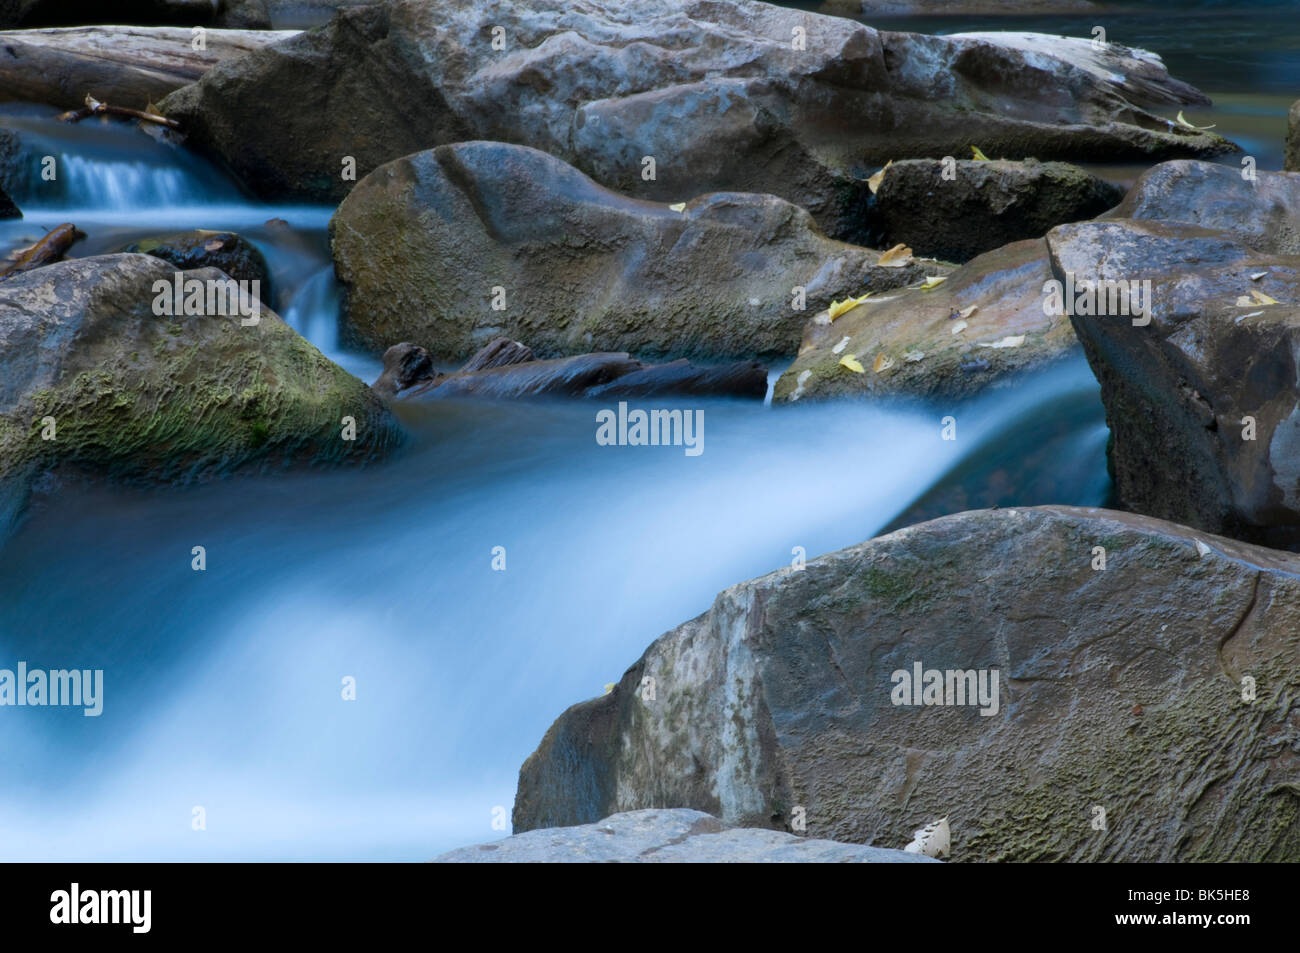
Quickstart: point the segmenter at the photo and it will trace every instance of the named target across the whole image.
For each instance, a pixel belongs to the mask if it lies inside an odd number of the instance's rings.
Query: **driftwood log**
[[[47,264],[59,261],[75,242],[86,237],[84,233],[69,222],[56,227],[33,245],[21,252],[15,260],[0,268],[0,281]]]

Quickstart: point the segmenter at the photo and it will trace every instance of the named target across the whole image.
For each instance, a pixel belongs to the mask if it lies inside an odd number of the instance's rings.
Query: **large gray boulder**
[[[1213,153],[1232,147],[1217,135],[1176,128],[1149,110],[1207,100],[1167,75],[1157,56],[1116,46],[1097,51],[1089,41],[1029,34],[945,37],[879,31],[847,19],[739,0],[516,0],[486,5],[440,0],[389,0],[342,11],[325,26],[219,66],[162,104],[163,112],[184,124],[195,144],[217,152],[259,196],[339,201],[354,183],[343,175],[351,157],[360,176],[395,158],[457,140],[494,139],[536,147],[573,164],[602,184],[640,198],[673,203],[707,190],[772,193],[808,209],[833,238],[855,239],[866,193],[866,170],[891,158],[964,155],[973,141],[990,154],[1044,159],[1146,159]]]
[[[1142,174],[1118,206],[1102,218],[1141,219],[1190,223],[1227,231],[1245,246],[1260,252],[1300,255],[1300,174],[1253,170],[1254,178],[1244,177],[1246,169],[1193,160],[1175,160],[1156,165]]]
[[[600,186],[568,164],[536,149],[493,142],[470,142],[444,146],[395,160],[369,174],[344,200],[330,223],[335,270],[345,290],[345,317],[356,339],[377,350],[401,341],[417,341],[438,358],[463,359],[498,335],[524,340],[541,357],[621,350],[647,356],[732,358],[794,354],[807,317],[836,299],[919,281],[926,272],[919,263],[900,268],[876,267],[880,253],[825,238],[805,211],[775,196],[732,193],[684,196],[680,206],[631,199]],[[796,308],[795,287],[804,287],[803,310]]]
[[[268,308],[261,306],[256,325],[240,314],[172,317],[155,314],[155,281],[174,282],[175,266],[144,254],[96,256],[48,265],[0,282],[0,527],[6,527],[21,509],[32,480],[48,469],[63,469],[136,482],[188,482],[237,470],[270,470],[286,466],[369,462],[400,443],[402,431],[383,403],[361,382],[333,364]],[[184,272],[185,279],[224,280],[224,273],[210,268]],[[355,422],[355,439],[345,439],[346,416]]]
[[[916,288],[874,296],[832,318],[830,311],[819,312],[806,326],[798,356],[777,381],[773,399],[778,402],[860,396],[914,398],[966,398],[990,386],[1013,383],[1021,373],[1046,366],[1070,354],[1078,346],[1068,316],[1048,313],[1044,306],[1043,285],[1052,278],[1042,239],[1014,243],[976,257],[932,289]]]
[[[649,809],[616,814],[594,824],[531,831],[496,841],[454,850],[434,859],[438,863],[939,863],[921,854],[796,836],[776,831],[730,827],[704,812],[686,809]]]
[[[730,588],[705,613],[658,638],[609,693],[565,711],[522,767],[514,810],[515,832],[592,822],[611,813],[654,807],[691,807],[731,824],[785,830],[802,817],[810,837],[895,848],[925,824],[948,817],[953,861],[1300,861],[1300,558],[1195,532],[1150,518],[1098,510],[1043,508],[965,512],[911,527]]]
[[[1000,160],[984,161],[922,159],[895,162],[886,169],[876,194],[875,217],[887,247],[903,243],[919,255],[960,263],[1015,241],[1040,238],[1057,225],[1093,218],[1115,206],[1124,197],[1124,190],[1068,163]]]
[[[1265,254],[1240,243],[1233,233],[1180,223],[1113,220],[1061,226],[1047,237],[1054,279],[1076,288],[1072,322],[1099,383],[1113,440],[1109,457],[1117,497],[1129,509],[1217,533],[1280,546],[1300,544],[1300,392],[1297,388],[1300,347],[1300,256]],[[1110,289],[1148,280],[1149,319],[1119,314],[1112,306],[1087,308],[1086,283],[1107,282]],[[1076,307],[1082,293],[1086,308]]]
[[[204,50],[194,50],[191,30],[182,27],[98,26],[0,32],[0,102],[37,102],[65,109],[81,108],[88,94],[111,105],[139,109],[198,79],[205,71],[225,59],[255,50],[295,35],[295,31],[207,29]]]

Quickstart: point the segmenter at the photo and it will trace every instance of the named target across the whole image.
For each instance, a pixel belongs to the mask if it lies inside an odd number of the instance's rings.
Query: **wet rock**
[[[931,290],[917,288],[875,296],[831,320],[829,312],[820,312],[807,325],[799,355],[776,382],[773,399],[778,402],[853,396],[920,398],[963,398],[992,385],[1012,382],[1019,373],[1044,366],[1068,355],[1077,345],[1067,316],[1046,313],[1044,286],[1052,277],[1042,239],[1014,243],[973,259]],[[844,362],[856,361],[863,369],[859,374]]]
[[[236,280],[259,281],[262,299],[270,300],[270,274],[265,258],[253,243],[233,232],[196,229],[190,231],[132,242],[120,251],[130,253],[143,253],[169,262],[182,271],[205,267],[217,268]]]
[[[1300,99],[1290,107],[1288,118],[1288,132],[1286,140],[1284,170],[1291,172],[1300,172]]]
[[[1286,254],[1300,254],[1300,175],[1255,170],[1253,181],[1243,178],[1242,169],[1193,160],[1175,160],[1154,166],[1141,176],[1116,208],[1102,217],[1108,218],[1185,222],[1228,231],[1241,243],[1256,251]]]
[[[1278,546],[1300,545],[1300,411],[1297,407],[1297,357],[1300,353],[1300,256],[1265,254],[1240,243],[1232,233],[1172,222],[1113,220],[1062,226],[1047,235],[1054,277],[1064,285],[1069,280],[1086,302],[1086,282],[1107,282],[1106,289],[1119,290],[1119,282],[1139,283],[1139,294],[1150,302],[1150,320],[1119,314],[1110,303],[1087,314],[1077,307],[1072,322],[1099,383],[1112,437],[1110,460],[1117,497],[1127,508],[1213,532]]]
[[[952,861],[1294,861],[1300,858],[1300,670],[1300,557],[1238,543],[1136,515],[1061,507],[965,512],[916,526],[729,588],[706,613],[659,637],[607,695],[574,706],[559,717],[521,769],[513,816],[515,832],[592,823],[611,814],[657,806],[703,810],[729,824],[782,830],[802,816],[809,837],[898,848],[924,823],[949,818]],[[919,665],[929,696],[909,684]]]
[[[615,814],[595,824],[539,830],[449,852],[434,859],[438,863],[938,863],[922,854],[800,837],[775,831],[731,827],[700,811],[680,809],[651,809]]]
[[[13,219],[22,217],[22,212],[7,193],[0,187],[0,219]]]
[[[926,159],[895,162],[886,170],[877,192],[876,215],[888,246],[905,243],[918,255],[963,263],[978,255],[1015,241],[1041,237],[1056,225],[1093,218],[1118,204],[1125,191],[1075,166],[1060,162],[953,161]]]
[[[766,392],[767,369],[755,360],[715,366],[695,366],[683,360],[661,365],[648,365],[623,353],[595,353],[548,360],[531,359],[485,367],[479,365],[492,355],[522,357],[532,351],[517,342],[505,342],[513,347],[503,347],[494,342],[456,373],[445,374],[437,371],[426,349],[407,342],[389,348],[384,354],[384,369],[374,391],[389,399],[426,400],[471,397],[483,399],[529,399],[568,397],[616,399],[644,397],[723,396],[763,399]]]
[[[807,209],[831,237],[860,241],[868,169],[890,159],[967,154],[972,141],[992,155],[1054,159],[1153,159],[1216,153],[1233,147],[1215,135],[1178,129],[1148,109],[1206,101],[1196,90],[1171,78],[1155,55],[1114,45],[1097,51],[1088,40],[1018,33],[944,37],[879,31],[854,21],[759,3],[728,0],[594,0],[577,9],[562,0],[468,4],[443,0],[393,0],[343,11],[322,28],[222,65],[198,83],[169,97],[161,108],[191,131],[191,141],[220,155],[255,193],[267,197],[339,201],[353,185],[341,175],[341,156],[354,157],[359,177],[394,159],[449,142],[488,138],[533,146],[571,163],[602,184],[638,198],[674,203],[705,191],[772,193]]]
[[[151,101],[156,103],[173,91],[195,81],[217,62],[289,38],[294,32],[207,29],[204,50],[193,50],[191,31],[184,27],[94,26],[0,32],[0,102],[36,102],[67,109],[81,108],[88,92],[98,100],[115,106],[142,109]]]
[[[830,240],[818,232],[809,213],[773,196],[731,193],[704,194],[676,206],[635,200],[603,188],[571,166],[538,150],[494,142],[467,142],[415,154],[385,165],[358,183],[331,220],[331,240],[337,274],[346,292],[345,319],[359,341],[377,349],[394,340],[418,340],[438,359],[462,360],[493,337],[505,335],[526,340],[540,356],[573,355],[597,350],[716,359],[793,354],[808,316],[837,298],[896,287],[921,277],[923,267],[877,268],[878,252]],[[796,309],[795,288],[802,288],[804,310]]]
[[[256,325],[244,325],[244,315],[168,317],[155,313],[157,281],[172,283],[175,267],[146,255],[104,255],[53,264],[0,282],[0,494],[6,502],[0,525],[7,525],[19,511],[32,479],[50,468],[67,468],[95,476],[149,483],[191,481],[240,469],[268,470],[284,466],[365,462],[383,455],[401,440],[401,431],[385,406],[363,383],[334,365],[267,308],[261,308]],[[228,281],[215,268],[186,272],[187,279]],[[347,416],[355,423],[355,439],[343,439]]]

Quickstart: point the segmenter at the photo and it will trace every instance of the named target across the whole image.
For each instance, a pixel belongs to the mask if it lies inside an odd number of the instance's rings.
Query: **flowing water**
[[[393,461],[364,469],[238,478],[190,488],[47,487],[0,553],[0,667],[105,669],[104,714],[88,719],[75,709],[7,708],[0,724],[0,859],[426,859],[446,849],[503,835],[492,826],[494,808],[510,808],[519,766],[564,707],[600,693],[662,632],[706,610],[718,589],[789,564],[796,546],[811,556],[862,541],[891,526],[975,506],[1106,502],[1105,427],[1097,386],[1080,356],[967,403],[909,407],[855,402],[777,408],[723,400],[704,401],[704,449],[598,447],[594,405],[455,402],[399,409],[413,439]],[[27,217],[0,225],[5,248],[71,220],[89,234],[76,255],[110,252],[135,239],[193,227],[236,229],[258,244],[272,266],[275,309],[324,352],[367,381],[379,372],[376,355],[349,352],[338,343],[338,300],[325,237],[330,208],[269,206],[250,199],[204,162],[125,127],[94,120],[75,126],[53,124],[48,110],[7,107],[0,123],[20,131],[33,169],[45,154],[59,159],[56,185],[34,177],[13,195]],[[1216,40],[1174,32],[1130,38],[1153,48],[1213,52]],[[1241,90],[1229,114],[1272,116],[1273,89]],[[191,547],[206,546],[207,571],[191,570]],[[944,415],[957,418],[957,440],[940,439]],[[356,678],[357,701],[340,700],[344,676]],[[206,810],[207,830],[190,828],[195,806]],[[493,570],[493,548],[505,547],[506,571]]]

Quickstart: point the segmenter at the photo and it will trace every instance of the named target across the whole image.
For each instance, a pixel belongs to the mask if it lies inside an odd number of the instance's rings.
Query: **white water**
[[[560,711],[616,680],[658,634],[707,609],[718,589],[789,564],[795,545],[811,556],[868,539],[935,486],[977,499],[1007,470],[1015,491],[998,502],[1100,504],[1105,497],[1104,426],[1095,381],[1078,358],[967,405],[905,409],[853,402],[776,409],[726,401],[705,401],[704,454],[689,458],[678,448],[599,448],[592,404],[446,404],[403,409],[413,440],[394,461],[376,468],[236,479],[189,489],[60,488],[43,499],[0,553],[0,666],[104,668],[106,700],[101,718],[56,709],[0,709],[0,859],[428,859],[444,849],[497,837],[491,811],[511,804],[518,767]],[[293,216],[298,242],[256,225],[287,210],[231,202],[190,166],[173,207],[149,208],[173,189],[169,175],[120,174],[120,139],[112,138],[104,168],[94,168],[102,144],[80,132],[60,145],[84,158],[67,206],[91,212],[75,221],[162,231],[246,222],[276,272],[277,305],[290,324],[349,367],[372,378],[377,361],[339,349],[335,294],[321,233],[329,211]],[[958,440],[940,439],[940,417],[957,416]],[[207,572],[189,568],[194,545],[207,547]],[[358,700],[340,700],[340,679],[357,678]],[[492,546],[506,546],[507,571],[491,570]],[[190,829],[195,805],[206,808],[207,831]],[[140,142],[143,163],[156,147]]]

